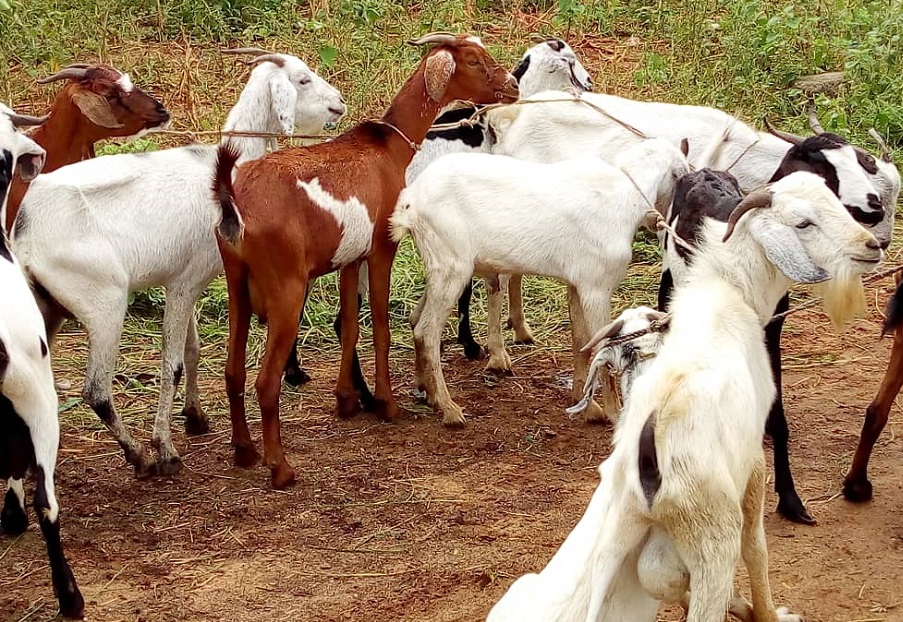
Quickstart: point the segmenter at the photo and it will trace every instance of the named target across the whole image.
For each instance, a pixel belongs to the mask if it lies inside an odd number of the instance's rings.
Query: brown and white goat
[[[236,465],[250,468],[259,457],[249,435],[245,414],[246,345],[252,312],[268,324],[266,347],[256,384],[262,419],[265,464],[271,469],[273,488],[284,488],[295,480],[295,472],[285,459],[279,430],[279,402],[283,366],[298,332],[298,319],[310,279],[340,269],[341,334],[342,358],[336,390],[338,416],[350,417],[361,409],[352,381],[352,360],[358,337],[358,270],[363,259],[368,261],[376,361],[375,414],[387,422],[396,418],[399,410],[391,391],[388,364],[390,340],[388,321],[389,281],[397,244],[389,238],[388,221],[405,181],[405,170],[441,107],[456,99],[480,103],[514,101],[518,94],[516,80],[494,60],[477,37],[436,32],[409,43],[416,45],[434,44],[379,121],[365,121],[327,144],[283,150],[240,166],[233,184],[231,174],[237,153],[221,146],[214,188],[224,214],[217,233],[229,292],[229,345],[226,375]]]
[[[129,76],[106,64],[73,64],[50,76],[37,81],[42,84],[65,80],[67,82],[53,100],[45,121],[30,133],[30,138],[46,150],[47,157],[43,172],[48,173],[68,164],[95,157],[94,146],[96,142],[109,138],[134,136],[169,123],[170,115],[159,101],[133,85]],[[9,192],[5,227],[9,232],[30,183],[17,178],[13,182]]]

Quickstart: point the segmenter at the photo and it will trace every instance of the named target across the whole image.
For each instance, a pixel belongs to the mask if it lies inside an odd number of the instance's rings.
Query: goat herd
[[[83,397],[115,436],[137,477],[177,473],[182,465],[169,433],[174,394],[185,373],[185,426],[190,435],[210,429],[198,396],[198,333],[193,307],[208,283],[224,270],[229,293],[229,337],[226,376],[235,464],[250,468],[260,458],[245,421],[246,351],[251,314],[267,324],[266,345],[256,382],[266,463],[275,489],[292,485],[296,474],[285,458],[280,438],[279,401],[282,382],[304,382],[294,341],[311,279],[340,270],[340,314],[335,324],[343,355],[335,392],[337,415],[347,418],[363,409],[389,422],[399,415],[389,378],[389,283],[398,242],[411,234],[423,259],[427,288],[413,316],[416,385],[451,427],[464,425],[464,413],[449,394],[440,365],[440,334],[457,299],[460,340],[469,359],[481,355],[468,323],[472,276],[484,276],[488,293],[489,369],[511,370],[501,331],[502,289],[507,286],[516,338],[531,342],[519,281],[524,273],[555,277],[567,283],[574,358],[573,414],[616,422],[613,453],[599,467],[601,481],[583,517],[544,570],[518,579],[488,616],[491,621],[654,621],[660,602],[682,602],[691,622],[721,621],[726,610],[748,622],[801,620],[773,603],[768,579],[763,510],[766,469],[761,440],[766,429],[773,438],[779,511],[792,521],[813,523],[794,487],[787,454],[788,431],[781,400],[780,332],[791,283],[821,283],[828,314],[839,323],[863,305],[861,276],[878,266],[889,243],[901,180],[885,146],[879,159],[814,125],[814,137],[760,132],[718,109],[639,101],[593,93],[589,75],[566,42],[547,38],[528,50],[513,75],[499,65],[475,36],[432,33],[410,43],[432,46],[379,121],[368,121],[323,144],[277,150],[266,134],[319,133],[347,112],[341,94],[296,57],[247,48],[226,52],[250,56],[251,76],[227,119],[220,147],[196,145],[153,152],[92,158],[95,141],[162,128],[171,120],[162,105],[111,66],[74,64],[39,82],[64,82],[48,116],[39,119],[0,108],[0,187],[6,210],[0,255],[0,476],[10,480],[2,512],[3,530],[20,534],[27,526],[22,479],[30,468],[36,479],[35,507],[49,553],[53,583],[63,616],[81,618],[85,604],[62,551],[53,476],[60,434],[49,347],[65,318],[78,318],[91,343]],[[129,293],[150,286],[165,287],[160,393],[150,450],[135,440],[116,413],[111,385]],[[611,298],[631,260],[631,242],[641,225],[659,231],[664,259],[658,310],[641,307],[610,319]],[[903,337],[897,336],[885,384],[868,414],[859,450],[843,490],[851,501],[871,498],[867,459],[903,380]],[[371,394],[357,361],[358,309],[366,293],[372,310],[377,382]],[[737,557],[749,568],[751,604],[732,591]],[[886,329],[895,329],[903,314],[898,291]],[[613,373],[620,374],[623,408],[619,406]]]

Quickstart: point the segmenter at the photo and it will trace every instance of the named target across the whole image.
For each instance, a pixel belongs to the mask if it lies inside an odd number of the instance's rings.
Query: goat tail
[[[413,233],[414,221],[414,213],[409,191],[405,189],[400,194],[393,213],[390,219],[390,237],[395,243],[399,243],[408,235]]]
[[[217,229],[221,237],[231,245],[236,245],[243,236],[244,224],[235,204],[232,180],[232,174],[235,164],[239,157],[238,149],[230,144],[225,144],[218,147],[212,188],[215,198],[222,209],[222,217]]]
[[[903,322],[903,281],[902,279],[888,303],[887,310],[887,316],[882,327],[882,336],[888,333],[899,330]]]

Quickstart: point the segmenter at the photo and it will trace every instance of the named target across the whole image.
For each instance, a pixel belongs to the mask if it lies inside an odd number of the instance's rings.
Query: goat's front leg
[[[388,240],[388,236],[375,233],[374,238],[375,247],[368,258],[371,315],[372,319],[376,369],[375,396],[374,394],[375,413],[381,420],[391,422],[398,418],[400,412],[392,391],[389,370],[389,353],[391,342],[388,308],[392,264],[398,246]]]
[[[508,281],[507,287],[509,302],[509,322],[514,331],[516,344],[534,344],[534,337],[525,317],[523,305],[523,301],[522,282],[523,276],[519,274],[512,274]]]
[[[776,610],[769,582],[767,545],[763,519],[766,475],[765,457],[760,455],[757,459],[747,485],[742,504],[743,524],[741,539],[741,553],[748,572],[751,586],[753,622],[802,622],[802,617],[790,614],[784,609]]]
[[[0,525],[5,533],[12,535],[19,535],[25,532],[28,524],[28,520],[25,508],[25,493],[22,479],[12,478],[8,480],[8,488],[4,499],[4,503],[0,517]]]
[[[192,292],[179,289],[169,289],[166,293],[166,300],[163,319],[162,356],[158,410],[155,419],[151,445],[156,450],[158,473],[166,475],[176,475],[181,469],[181,459],[172,442],[171,433],[171,416],[174,396],[185,367],[184,358],[195,298]]]
[[[497,374],[512,375],[511,360],[505,348],[501,326],[502,304],[502,294],[500,284],[500,278],[497,273],[484,277],[488,299],[487,307],[488,341],[488,348],[489,358],[486,369],[489,372]]]
[[[780,342],[784,318],[780,318],[769,323],[765,328],[765,340],[777,392],[766,422],[766,430],[773,442],[775,481],[775,490],[779,497],[778,512],[790,521],[814,526],[815,522],[808,513],[796,490],[789,462],[789,431],[782,401],[782,376]],[[775,314],[783,313],[789,309],[789,295],[785,295],[778,303]]]
[[[197,319],[193,309],[191,310],[184,355],[185,375],[186,379],[185,396],[185,405],[181,413],[185,419],[185,430],[188,435],[199,435],[206,434],[210,431],[208,418],[202,407],[199,399],[198,380],[198,369],[200,354],[200,345],[198,332]]]
[[[97,297],[92,300],[91,308],[73,312],[84,324],[88,334],[89,348],[87,375],[83,392],[83,397],[111,432],[123,450],[126,461],[134,467],[135,475],[139,480],[156,474],[156,463],[141,444],[134,439],[116,412],[112,400],[112,379],[116,363],[123,322],[127,306],[127,299],[121,289],[105,298]]]
[[[583,347],[595,333],[610,321],[610,291],[586,288],[578,290],[575,286],[569,286],[568,295],[572,337],[572,351],[574,359],[574,374],[572,388],[572,399],[576,402],[582,400],[584,387],[587,378],[591,353],[582,351]],[[605,367],[599,373],[604,374],[601,390],[602,406],[593,399],[584,411],[585,420],[590,423],[604,423],[616,421],[620,408],[615,379]]]

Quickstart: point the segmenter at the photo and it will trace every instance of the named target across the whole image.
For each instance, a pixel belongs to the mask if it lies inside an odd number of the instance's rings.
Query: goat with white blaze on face
[[[860,284],[856,276],[875,268],[883,256],[877,239],[854,220],[820,177],[800,171],[742,199],[732,183],[723,192],[735,192],[736,202],[727,223],[706,218],[687,277],[675,288],[667,333],[644,344],[643,359],[605,351],[607,339],[643,325],[635,311],[623,315],[590,342],[601,349],[598,356],[636,368],[615,433],[614,450],[600,467],[601,481],[583,517],[544,570],[518,579],[489,615],[489,622],[542,620],[563,622],[593,620],[642,622],[655,620],[660,602],[683,602],[690,622],[721,622],[727,609],[747,622],[798,622],[801,617],[775,609],[769,585],[763,515],[766,470],[762,444],[765,421],[776,392],[761,330],[790,284],[823,282],[839,291],[825,299],[835,317],[845,316]],[[740,556],[748,569],[752,593],[752,605],[733,595],[733,572]]]
[[[195,145],[146,153],[110,155],[74,164],[37,178],[26,195],[13,229],[13,245],[35,287],[52,340],[65,318],[74,317],[84,324],[90,343],[84,398],[118,440],[137,477],[178,473],[182,462],[171,440],[170,421],[174,395],[184,371],[186,377],[185,424],[189,434],[207,433],[209,426],[198,397],[197,381],[199,345],[194,305],[204,289],[224,269],[213,232],[221,214],[210,188],[216,154],[214,145]],[[228,115],[224,132],[319,133],[347,111],[340,93],[295,56],[244,48],[236,52],[252,55],[253,69],[239,99]],[[165,287],[160,394],[152,441],[157,458],[152,457],[122,423],[113,405],[112,381],[129,293],[154,286]],[[226,135],[222,142],[236,148],[243,163],[267,153],[268,138]]]
[[[16,478],[6,495],[0,521],[5,532],[15,534],[24,532],[27,525],[22,477],[31,469],[36,481],[34,507],[47,548],[53,585],[62,615],[69,618],[82,618],[84,602],[63,551],[60,535],[59,506],[55,495],[54,476],[59,443],[58,399],[55,390],[44,323],[19,263],[11,252],[5,231],[0,229],[0,367],[0,478]],[[6,201],[11,182],[17,173],[25,181],[30,181],[41,171],[46,152],[33,141],[17,131],[16,126],[33,125],[42,120],[16,114],[0,103],[0,218],[5,217]]]
[[[877,159],[837,135],[825,133],[817,122],[811,123],[817,135],[808,139],[775,130],[760,132],[741,122],[734,123],[727,141],[717,158],[708,163],[699,160],[706,144],[732,117],[723,111],[709,107],[638,101],[604,94],[585,94],[570,101],[563,101],[561,92],[546,92],[526,99],[538,103],[489,111],[487,119],[494,141],[491,152],[542,162],[551,162],[579,155],[594,154],[609,162],[623,149],[647,136],[665,137],[675,144],[686,136],[689,140],[689,159],[691,164],[729,170],[736,178],[740,189],[747,192],[795,171],[808,171],[820,175],[857,221],[871,230],[883,248],[890,243],[895,206],[900,192],[900,174],[887,156]],[[814,523],[796,492],[789,464],[789,430],[784,412],[781,390],[780,339],[783,320],[778,318],[766,331],[766,341],[778,391],[768,422],[768,432],[773,441],[775,457],[775,488],[779,496],[778,511],[790,520],[802,523]],[[664,311],[675,276],[671,271],[682,267],[665,259],[658,307]],[[789,298],[783,297],[774,311],[779,314],[787,309]]]

